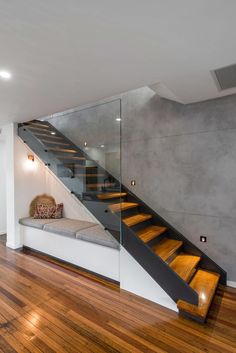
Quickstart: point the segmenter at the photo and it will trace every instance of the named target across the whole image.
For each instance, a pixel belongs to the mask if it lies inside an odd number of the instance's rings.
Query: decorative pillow
[[[42,205],[55,206],[56,204],[55,199],[51,196],[46,194],[42,194],[35,197],[32,201],[30,205],[30,217],[34,217],[34,216],[36,212],[36,206],[38,205]]]
[[[61,204],[57,204],[56,206],[52,206],[52,208],[54,208],[51,218],[56,219],[61,219],[63,216],[63,205],[64,207],[63,203],[59,203]]]
[[[37,219],[50,219],[55,209],[55,206],[50,206],[46,204],[37,204],[35,210],[34,218]]]
[[[34,216],[35,219],[58,219],[62,218],[63,209],[63,205],[62,203],[57,205],[38,204],[37,203],[36,208]]]

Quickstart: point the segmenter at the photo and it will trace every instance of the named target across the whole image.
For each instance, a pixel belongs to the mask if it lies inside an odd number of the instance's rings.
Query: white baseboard
[[[231,287],[236,288],[236,282],[232,281],[227,281],[227,286]]]
[[[16,244],[7,242],[6,245],[7,247],[12,249],[15,250],[17,249],[22,248],[23,245],[21,244]]]
[[[1,230],[3,231],[1,231],[0,229],[0,236],[3,235],[7,234],[6,233],[6,231]]]

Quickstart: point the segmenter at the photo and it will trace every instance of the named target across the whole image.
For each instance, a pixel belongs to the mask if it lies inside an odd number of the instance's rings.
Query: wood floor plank
[[[124,353],[143,352],[193,353],[236,353],[236,289],[220,286],[213,301],[207,322],[204,326],[180,317],[175,312],[127,292],[120,290],[118,285],[97,277],[67,264],[61,264],[59,261],[31,253],[18,252],[6,248],[1,240],[0,243],[0,353],[19,352],[26,353],[30,352],[37,353],[60,353],[64,352],[77,353]]]

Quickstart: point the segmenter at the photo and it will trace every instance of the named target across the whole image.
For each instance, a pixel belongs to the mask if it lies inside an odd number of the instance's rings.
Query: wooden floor
[[[181,318],[175,313],[160,306],[120,290],[117,285],[107,282],[68,266],[61,267],[55,262],[49,262],[42,258],[20,252],[12,251],[6,248],[4,243],[0,241],[0,352],[32,352],[39,353],[44,352],[51,353],[70,352],[74,353],[99,352],[168,352],[172,353],[211,352],[215,353],[236,352],[236,290],[220,288],[213,303],[208,321],[205,326]]]

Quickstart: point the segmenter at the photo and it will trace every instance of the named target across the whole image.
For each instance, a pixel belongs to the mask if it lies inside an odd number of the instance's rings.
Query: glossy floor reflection
[[[55,261],[28,251],[27,253],[11,251],[5,247],[4,239],[0,238],[0,352],[34,352],[38,353],[47,352],[70,352],[74,353],[99,352],[168,352],[172,353],[209,352],[236,352],[236,290],[229,288],[225,290],[222,286],[218,291],[211,308],[207,324],[201,325],[179,317],[176,313],[136,296],[120,290],[118,286],[95,277],[68,265],[61,266]]]

